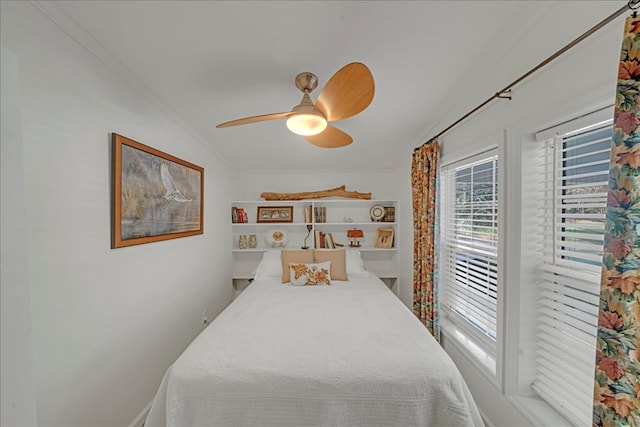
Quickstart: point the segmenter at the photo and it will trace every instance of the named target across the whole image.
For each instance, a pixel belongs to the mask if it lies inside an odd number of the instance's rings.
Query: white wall
[[[372,192],[372,200],[405,200],[397,210],[398,232],[398,252],[400,273],[398,283],[398,296],[409,307],[411,306],[412,290],[412,267],[411,263],[412,243],[412,217],[411,204],[406,205],[406,200],[411,197],[411,189],[405,180],[408,166],[391,170],[373,170],[358,173],[337,171],[315,172],[298,171],[284,172],[262,171],[238,174],[237,180],[241,188],[234,200],[260,200],[261,192],[298,192],[319,190],[337,187],[345,184],[347,191]],[[340,155],[337,148],[334,155]]]
[[[20,67],[23,165],[14,165],[15,174],[24,168],[24,195],[17,175],[16,186],[4,186],[4,125],[3,130],[3,196],[18,201],[23,194],[26,208],[26,242],[15,234],[6,236],[17,250],[26,243],[30,289],[38,423],[42,426],[128,426],[151,400],[166,368],[202,329],[201,312],[206,309],[213,318],[232,300],[229,247],[220,243],[229,241],[229,204],[234,187],[229,168],[198,140],[164,112],[160,105],[112,71],[118,68],[91,54],[30,2],[1,2],[1,7],[1,45],[16,54]],[[110,250],[110,135],[113,131],[205,168],[204,235]],[[28,306],[11,316],[28,316]],[[3,209],[3,251],[5,244],[5,229]],[[28,380],[27,363],[21,369]],[[6,377],[3,364],[3,392]]]
[[[0,314],[1,318],[0,349],[1,402],[0,426],[36,426],[36,406],[33,376],[33,361],[32,328],[27,256],[23,164],[21,129],[19,76],[19,68],[17,57],[2,47],[0,63],[1,93],[0,102],[1,106],[0,181],[0,215],[2,232],[0,236]]]
[[[346,190],[372,193],[372,200],[397,200],[400,189],[396,172],[391,170],[374,170],[367,172],[349,172],[328,170],[324,172],[290,171],[258,171],[251,173],[244,172],[238,174],[239,191],[234,200],[260,200],[261,192],[296,192],[320,190],[346,185]],[[339,149],[334,149],[335,155],[340,156]],[[300,143],[306,143],[302,138]]]

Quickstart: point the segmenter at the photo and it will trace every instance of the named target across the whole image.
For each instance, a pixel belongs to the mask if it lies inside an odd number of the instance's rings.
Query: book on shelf
[[[317,249],[335,249],[336,247],[332,234],[323,232],[320,230],[315,230],[315,242],[314,247]]]
[[[313,221],[312,208],[311,204],[310,206],[305,207],[304,212],[304,223],[307,224],[311,224]]]
[[[385,214],[384,212],[383,222],[395,222],[395,207],[393,206],[385,206],[384,208]]]
[[[235,208],[231,208],[236,210],[236,219],[235,223],[247,223],[248,221],[247,214],[245,210],[239,207]],[[233,209],[232,211],[232,216],[233,214]]]
[[[247,215],[246,211],[242,208],[238,207],[232,207],[231,209],[232,223],[247,223],[248,221]]]
[[[316,223],[325,223],[326,221],[326,207],[315,207],[314,210],[314,219]]]
[[[326,248],[333,249],[337,248],[336,247],[331,233],[327,233],[325,237],[326,244]]]

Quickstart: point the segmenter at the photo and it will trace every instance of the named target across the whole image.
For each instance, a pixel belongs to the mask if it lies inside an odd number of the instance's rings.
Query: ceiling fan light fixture
[[[299,135],[306,136],[316,135],[322,132],[327,128],[327,120],[319,114],[315,113],[298,113],[290,116],[289,117],[286,122],[286,126],[290,131]]]
[[[303,136],[306,141],[316,146],[324,148],[332,148],[343,147],[354,142],[352,137],[334,126],[329,126],[328,123],[348,118],[362,112],[371,102],[375,92],[375,86],[372,74],[366,65],[359,62],[352,62],[339,69],[329,80],[318,96],[317,107],[311,99],[310,93],[314,91],[318,84],[318,79],[313,73],[305,72],[298,74],[295,80],[296,87],[303,93],[302,100],[291,111],[246,117],[218,124],[215,128],[223,128],[278,119],[287,118],[286,123],[288,129],[295,134]]]

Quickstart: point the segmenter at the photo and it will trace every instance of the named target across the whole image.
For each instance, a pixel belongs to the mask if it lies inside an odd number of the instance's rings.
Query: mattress
[[[372,275],[367,278],[355,278],[347,282],[333,281],[330,286],[289,286],[276,279],[255,281],[243,292],[195,339],[165,374],[153,402],[145,426],[392,426],[483,426],[482,420],[468,388],[452,360],[419,321],[379,278]]]

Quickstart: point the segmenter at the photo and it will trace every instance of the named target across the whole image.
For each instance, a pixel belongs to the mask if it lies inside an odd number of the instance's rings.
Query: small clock
[[[377,222],[382,221],[383,218],[385,214],[385,208],[379,205],[374,205],[370,210],[370,216],[372,221]]]

